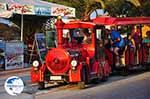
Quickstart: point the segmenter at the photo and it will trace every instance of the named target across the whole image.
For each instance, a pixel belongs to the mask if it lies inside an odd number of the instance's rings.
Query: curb
[[[17,73],[30,71],[31,67],[27,68],[22,68],[9,70],[0,71],[0,76],[4,75],[9,74]]]
[[[0,77],[3,76],[14,74],[22,73],[27,72],[29,72],[31,68],[30,66],[29,68],[25,68],[17,69],[10,70],[0,71]]]

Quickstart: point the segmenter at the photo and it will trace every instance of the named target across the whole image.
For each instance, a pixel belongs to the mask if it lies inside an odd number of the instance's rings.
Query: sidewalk
[[[0,86],[4,85],[5,80],[9,77],[14,76],[22,77],[20,78],[26,83],[30,83],[31,82],[30,79],[30,68],[21,68],[23,69],[18,69],[10,70],[0,71]]]
[[[30,69],[32,68],[21,68],[23,69],[8,70],[4,71],[0,71],[0,98],[5,99],[34,99],[34,95],[31,95],[37,92],[38,90],[38,88],[36,84],[32,84],[30,78]],[[4,84],[7,78],[12,76],[17,76],[21,78],[23,80],[24,84],[24,89],[22,93],[17,96],[13,96],[7,95],[9,94],[5,91],[4,86]]]
[[[11,74],[16,73],[25,72],[30,71],[30,68],[21,68],[17,69],[7,70],[0,71],[0,76],[3,75]]]

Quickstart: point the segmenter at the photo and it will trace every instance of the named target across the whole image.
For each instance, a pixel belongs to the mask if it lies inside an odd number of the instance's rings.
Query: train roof
[[[75,28],[93,28],[96,24],[92,22],[85,22],[81,21],[77,20],[79,21],[71,21],[67,23],[64,24],[63,27],[64,28],[70,29]]]
[[[101,25],[127,25],[142,24],[150,24],[150,17],[126,17],[122,18],[110,17],[98,17],[92,20],[93,22],[93,23]]]

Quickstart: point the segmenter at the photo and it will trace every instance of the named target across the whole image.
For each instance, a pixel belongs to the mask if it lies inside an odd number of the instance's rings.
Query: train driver
[[[73,38],[78,42],[76,43],[81,44],[82,43],[84,38],[84,33],[80,30],[82,29],[77,29],[73,31]]]

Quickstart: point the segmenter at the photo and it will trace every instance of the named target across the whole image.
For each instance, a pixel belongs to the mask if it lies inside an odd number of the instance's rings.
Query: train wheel
[[[82,70],[81,77],[82,81],[78,82],[78,88],[80,89],[84,89],[85,87],[85,83],[87,82],[86,69],[87,68],[83,68]]]
[[[101,81],[104,74],[103,73],[101,66],[99,66],[98,73],[97,74],[97,78],[93,79],[92,82],[92,83],[97,84]]]
[[[150,71],[150,65],[145,64],[147,65],[145,65],[145,70],[148,71]]]
[[[129,71],[128,67],[123,67],[121,71],[121,75],[124,76],[128,76],[129,75]]]
[[[104,71],[104,67],[103,69],[103,75],[101,79],[102,82],[104,82],[108,80],[109,74],[105,74]]]
[[[101,80],[103,82],[107,81],[108,80],[108,76],[103,76]]]
[[[40,87],[37,87],[41,90],[45,88],[45,83],[43,82],[39,82],[38,85]]]

